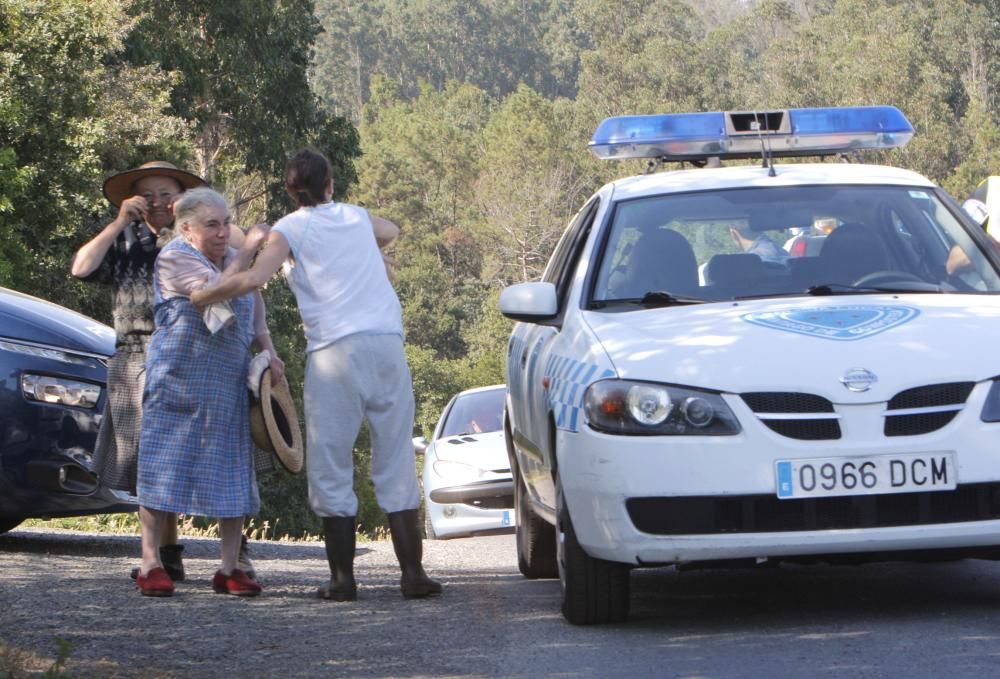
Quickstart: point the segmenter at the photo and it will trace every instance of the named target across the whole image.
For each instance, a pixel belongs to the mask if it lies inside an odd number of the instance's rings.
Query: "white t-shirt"
[[[321,349],[347,336],[357,334],[403,334],[401,304],[388,278],[367,210],[350,204],[330,202],[314,207],[301,208],[279,220],[272,228],[284,237],[290,246],[293,262],[285,267],[285,272],[296,298],[304,326],[308,353]]]

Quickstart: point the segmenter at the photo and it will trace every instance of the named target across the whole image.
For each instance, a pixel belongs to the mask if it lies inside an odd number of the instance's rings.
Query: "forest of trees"
[[[201,173],[230,198],[241,224],[274,219],[289,208],[281,187],[281,169],[290,151],[311,144],[335,160],[337,195],[399,223],[404,235],[393,249],[418,409],[415,433],[428,434],[447,399],[459,389],[503,382],[504,345],[511,325],[497,312],[496,299],[504,284],[538,277],[562,228],[588,195],[616,176],[642,171],[639,164],[599,164],[585,149],[594,127],[606,116],[633,113],[754,109],[889,103],[906,112],[918,132],[909,147],[872,159],[921,171],[961,199],[986,175],[1000,171],[1000,4],[987,0],[291,0],[1,0],[0,5],[0,285],[44,297],[108,321],[108,294],[67,276],[73,251],[112,216],[99,191],[104,176],[159,157]],[[318,531],[306,505],[303,479],[280,473],[261,482],[265,505],[261,517],[282,535]],[[283,280],[275,279],[265,290],[273,332],[297,394],[304,366],[303,340],[295,304]],[[357,484],[364,501],[360,521],[370,531],[382,522],[363,472]],[[362,436],[356,452],[362,469],[367,459],[367,440]]]

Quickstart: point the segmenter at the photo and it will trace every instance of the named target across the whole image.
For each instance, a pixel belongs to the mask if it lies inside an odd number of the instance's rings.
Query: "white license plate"
[[[957,481],[953,453],[943,452],[859,457],[843,457],[779,460],[774,464],[778,499],[898,493],[925,491],[940,491],[954,489]]]

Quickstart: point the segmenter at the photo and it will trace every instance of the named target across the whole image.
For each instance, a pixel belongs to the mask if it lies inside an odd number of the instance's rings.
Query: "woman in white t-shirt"
[[[401,306],[388,277],[381,249],[398,238],[399,228],[389,220],[371,216],[361,207],[332,201],[333,187],[331,163],[320,153],[304,149],[290,158],[285,171],[286,190],[299,209],[279,220],[267,235],[267,245],[247,271],[259,238],[250,238],[217,286],[206,292],[206,303],[231,298],[262,286],[282,266],[295,295],[304,326],[308,353],[304,391],[307,443],[306,461],[311,508],[322,518],[331,580],[319,589],[319,597],[343,602],[357,599],[353,567],[358,502],[353,490],[353,447],[363,420],[368,419],[372,446],[372,474],[377,500],[387,515],[393,544],[402,571],[401,590],[405,598],[419,598],[441,593],[441,585],[427,576],[422,565],[422,538],[418,513],[420,497],[412,445],[414,403],[411,379],[404,350]]]

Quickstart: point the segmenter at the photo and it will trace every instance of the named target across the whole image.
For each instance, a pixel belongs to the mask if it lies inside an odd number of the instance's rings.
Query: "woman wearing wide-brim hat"
[[[103,184],[104,197],[117,209],[117,216],[78,250],[72,264],[71,274],[86,281],[111,285],[113,323],[116,333],[116,351],[108,366],[108,402],[95,449],[95,469],[106,486],[135,494],[146,351],[154,328],[153,305],[153,267],[160,250],[174,235],[173,203],[185,190],[206,185],[203,179],[166,161],[156,160],[109,177]],[[176,521],[171,521],[163,535],[162,560],[173,578],[184,579],[181,545],[177,545]],[[234,244],[243,236],[237,227],[232,235]]]

